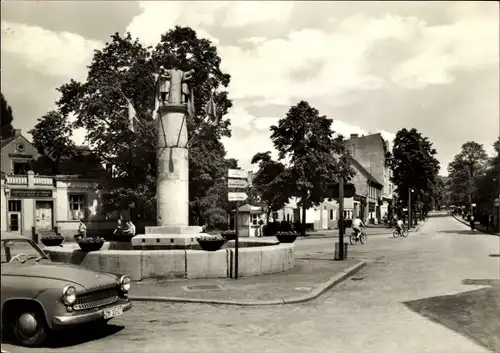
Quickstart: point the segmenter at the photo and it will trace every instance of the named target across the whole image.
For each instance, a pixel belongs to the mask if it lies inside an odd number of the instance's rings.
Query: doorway
[[[53,228],[53,201],[36,201],[36,220],[35,225],[37,229],[41,229],[50,230]]]
[[[21,218],[22,220],[21,213],[21,200],[9,200],[8,203],[8,227],[9,231],[13,232],[18,233],[20,234],[22,229]]]

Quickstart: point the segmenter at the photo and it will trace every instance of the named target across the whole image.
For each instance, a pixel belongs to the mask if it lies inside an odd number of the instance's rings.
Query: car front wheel
[[[48,328],[43,313],[38,308],[26,308],[14,316],[14,320],[12,328],[12,332],[15,338],[23,345],[29,347],[39,347],[44,343],[47,337]]]

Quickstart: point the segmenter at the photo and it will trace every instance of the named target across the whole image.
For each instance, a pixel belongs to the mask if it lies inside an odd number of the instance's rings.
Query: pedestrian
[[[87,229],[87,228],[83,221],[83,218],[80,218],[80,221],[78,229],[77,234],[75,237],[75,238],[77,241],[81,239],[86,237]]]
[[[117,223],[116,227],[113,232],[113,235],[118,236],[122,235],[123,230],[122,225],[122,221],[119,217],[118,221],[117,219]]]
[[[257,236],[262,237],[263,235],[264,220],[261,217],[258,222],[259,224],[259,235]]]
[[[135,226],[132,222],[131,220],[128,220],[125,225],[123,232],[124,235],[130,236],[132,237],[136,235],[136,230]]]
[[[472,213],[469,217],[470,225],[472,231],[476,230],[475,229],[475,219],[473,214]]]

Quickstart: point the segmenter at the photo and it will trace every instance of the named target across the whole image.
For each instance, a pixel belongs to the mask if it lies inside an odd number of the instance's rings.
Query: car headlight
[[[131,281],[129,277],[130,276],[122,276],[120,279],[120,287],[123,292],[128,292],[130,289],[131,285]]]
[[[62,298],[63,302],[67,305],[72,305],[76,300],[76,289],[72,286],[67,286],[63,289]]]

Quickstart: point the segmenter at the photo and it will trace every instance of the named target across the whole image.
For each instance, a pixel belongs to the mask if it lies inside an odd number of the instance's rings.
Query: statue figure
[[[171,83],[171,78],[170,73],[167,69],[166,71],[162,65],[160,68],[160,74],[155,74],[156,83],[157,95],[157,99],[162,106],[167,103],[169,99]]]

